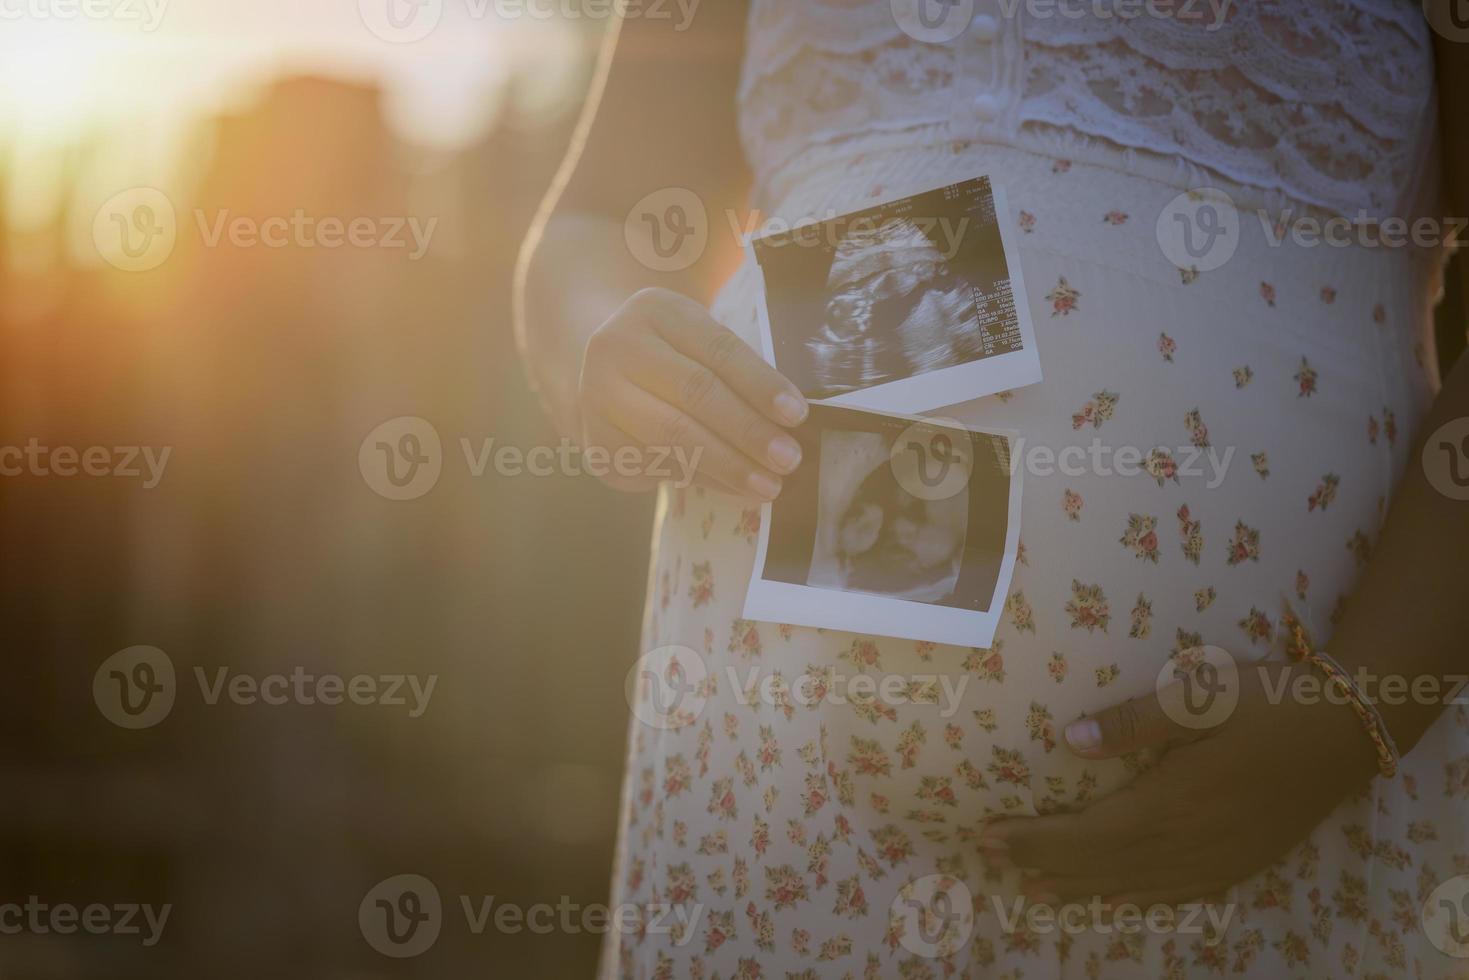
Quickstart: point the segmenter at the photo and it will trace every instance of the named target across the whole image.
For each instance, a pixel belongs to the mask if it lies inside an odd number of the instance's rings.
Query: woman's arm
[[[1452,499],[1433,487],[1422,463],[1425,444],[1441,427],[1457,419],[1469,418],[1469,357],[1461,356],[1445,377],[1442,390],[1415,441],[1407,473],[1394,500],[1374,555],[1333,636],[1330,653],[1348,670],[1361,668],[1374,677],[1436,678],[1439,691],[1452,694],[1451,676],[1469,674],[1469,603],[1464,602],[1464,584],[1469,578],[1469,502]],[[1469,47],[1438,37],[1436,48],[1448,214],[1465,215],[1469,202]],[[1377,707],[1400,750],[1406,754],[1444,709],[1443,698],[1409,697],[1396,705],[1379,698]],[[1461,276],[1469,267],[1461,260],[1456,265]],[[1462,456],[1468,446],[1453,449]]]
[[[515,310],[517,337],[524,361],[559,430],[575,439],[611,449],[659,445],[700,452],[700,482],[732,492],[770,497],[779,490],[779,477],[799,462],[799,448],[778,428],[804,419],[805,405],[798,391],[702,309],[740,257],[730,218],[742,204],[748,181],[737,137],[735,107],[746,4],[725,2],[702,5],[686,31],[667,21],[644,18],[616,19],[602,48],[587,104],[566,157],[524,246],[516,279]],[[625,227],[648,244],[671,245],[678,230],[656,225],[668,216],[660,206],[628,223],[629,213],[650,194],[674,188],[692,193],[703,213],[680,213],[708,239],[700,258],[684,270],[659,273],[639,262],[625,236]],[[652,478],[608,480],[628,490],[652,486]]]

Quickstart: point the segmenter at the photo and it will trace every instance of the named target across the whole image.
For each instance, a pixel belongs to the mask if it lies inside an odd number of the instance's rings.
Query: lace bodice
[[[1141,160],[1184,187],[1222,181],[1261,192],[1269,202],[1310,206],[1353,218],[1428,214],[1436,203],[1436,113],[1430,28],[1413,0],[1235,0],[1220,19],[1206,0],[1174,0],[1191,17],[1097,16],[1093,2],[1060,4],[1068,15],[1037,16],[1023,0],[979,0],[966,29],[951,41],[917,40],[900,26],[902,6],[926,0],[753,0],[742,96],[742,134],[755,172],[761,204],[772,205],[804,173],[874,149],[974,139],[1024,146],[1063,157],[1128,164]]]

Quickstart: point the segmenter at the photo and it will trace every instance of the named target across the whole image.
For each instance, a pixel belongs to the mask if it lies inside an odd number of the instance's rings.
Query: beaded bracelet
[[[1313,649],[1310,635],[1287,601],[1282,621],[1287,633],[1286,650],[1292,660],[1313,666],[1325,676],[1328,682],[1347,702],[1359,719],[1376,750],[1380,774],[1389,779],[1396,775],[1400,754],[1388,731],[1379,711],[1342,666],[1323,651]]]

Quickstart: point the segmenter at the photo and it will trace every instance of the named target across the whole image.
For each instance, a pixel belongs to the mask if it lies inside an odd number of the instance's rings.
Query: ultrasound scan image
[[[818,533],[807,585],[876,594],[922,602],[941,602],[953,596],[963,563],[969,502],[964,494],[937,501],[923,501],[901,488],[888,462],[891,441],[871,432],[825,432],[822,438],[820,489],[817,519]]]
[[[984,355],[984,339],[972,285],[953,269],[939,248],[910,218],[896,218],[874,229],[855,231],[838,244],[826,285],[828,298],[823,326],[806,343],[819,396],[826,397],[966,362]]]

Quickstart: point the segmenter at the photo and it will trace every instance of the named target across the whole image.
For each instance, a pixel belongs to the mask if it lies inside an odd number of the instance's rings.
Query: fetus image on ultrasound
[[[829,432],[823,435],[816,541],[807,585],[885,595],[920,602],[943,602],[954,594],[963,562],[969,503],[964,494],[933,501],[916,498],[899,484],[888,461],[890,441],[875,433]]]
[[[985,354],[985,343],[972,285],[953,268],[938,246],[909,218],[895,218],[875,228],[856,229],[836,247],[826,285],[827,299],[823,324],[807,342],[815,396],[826,397],[970,361]]]

